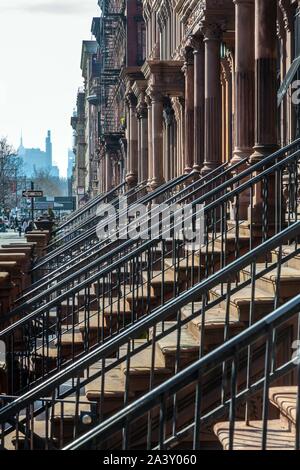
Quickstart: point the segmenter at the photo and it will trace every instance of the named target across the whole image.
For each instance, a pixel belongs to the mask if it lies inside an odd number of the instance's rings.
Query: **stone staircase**
[[[180,329],[180,338],[176,330],[155,342],[155,353],[153,357],[152,347],[148,347],[134,355],[128,364],[126,360],[106,373],[104,382],[99,378],[88,383],[80,392],[80,405],[76,412],[75,397],[73,406],[70,398],[66,409],[62,411],[57,405],[52,420],[53,443],[60,446],[65,445],[72,440],[75,420],[79,421],[78,434],[86,432],[93,423],[93,416],[100,415],[106,419],[149,390],[150,382],[152,388],[162,383],[177,372],[198,359],[200,347],[207,353],[223,343],[227,322],[227,339],[241,333],[249,324],[251,296],[251,287],[247,286],[231,296],[228,309],[224,300],[217,302],[226,288],[223,284],[209,291],[209,298],[218,304],[207,311],[204,325],[201,313],[201,301],[187,305],[181,309],[181,318],[188,320],[195,311],[200,313]],[[274,309],[274,293],[276,289],[277,270],[258,278],[255,290],[254,315],[253,321],[257,321]],[[300,292],[300,256],[296,256],[282,266],[280,281],[281,303],[285,302]],[[116,327],[117,321],[109,306],[106,313],[104,309],[104,324],[102,314],[95,313],[90,320],[89,329],[90,341],[98,341],[100,333],[106,335],[108,330]],[[255,447],[255,442],[261,435],[261,422],[251,421],[250,426],[237,422],[235,445],[238,450],[245,440],[245,447]],[[62,344],[65,357],[70,357],[75,349],[83,351],[85,328],[80,327],[73,332],[66,334]],[[275,447],[277,433],[282,432],[285,437],[282,441],[288,447],[295,434],[293,430],[287,435],[287,422],[278,419],[270,421],[270,448]],[[228,443],[228,423],[218,423],[212,429],[225,450]],[[151,287],[152,293],[152,301],[156,303],[162,283],[161,272]],[[156,335],[176,325],[175,320],[156,325]],[[207,407],[211,406],[214,400],[214,392],[213,387],[207,397]],[[239,277],[243,281],[249,279],[249,269],[243,269]],[[126,294],[129,321],[132,311],[130,304],[132,294]],[[210,429],[204,437],[218,448]],[[166,277],[166,283],[173,289],[172,271]],[[146,342],[142,339],[133,341],[132,350]],[[102,367],[101,363],[91,365],[91,375]],[[126,356],[127,348],[123,346],[119,352],[120,357]],[[274,250],[272,254],[273,261],[277,260],[278,252]],[[285,246],[282,252],[289,253],[291,247]],[[54,346],[52,359],[55,363],[56,349]],[[113,359],[106,359],[105,366],[111,361],[113,364]],[[139,292],[137,297],[142,299],[143,293]],[[278,394],[286,389],[278,388]],[[272,404],[280,403],[271,399]],[[260,359],[255,360],[259,367]],[[166,261],[168,267],[171,261]],[[105,333],[100,330],[104,327]],[[209,387],[210,376],[207,384]]]
[[[49,408],[34,417],[31,431],[36,433],[32,440],[32,446],[61,448],[93,427],[97,422],[113,417],[116,413],[176,375],[232,338],[247,330],[251,325],[300,293],[300,255],[293,256],[293,248],[285,244],[281,250],[274,250],[255,260],[255,285],[253,279],[252,266],[246,266],[223,279],[221,283],[210,288],[202,295],[181,305],[164,322],[159,318],[155,325],[145,329],[132,339],[129,332],[126,341],[87,367],[82,367],[75,377],[59,383],[58,391],[64,390],[63,397],[48,404]],[[261,236],[250,241],[249,223],[241,221],[226,221],[232,199],[228,194],[227,211],[223,208],[227,226],[221,234],[218,221],[210,226],[205,250],[190,253],[180,246],[174,259],[174,252],[178,247],[169,240],[152,243],[136,255],[133,250],[125,253],[120,250],[117,269],[110,267],[116,260],[108,261],[98,279],[90,276],[82,288],[81,277],[72,286],[58,287],[57,298],[62,293],[63,300],[47,306],[48,298],[36,308],[42,314],[24,327],[25,337],[34,325],[38,335],[30,338],[35,348],[26,367],[20,358],[17,373],[27,375],[27,383],[22,392],[43,384],[44,379],[53,377],[60,373],[63,380],[65,370],[84,359],[98,348],[105,347],[128,330],[169,303],[176,305],[177,297],[192,290],[201,281],[210,280],[218,271],[262,242]],[[251,410],[247,427],[238,413],[235,431],[235,445],[238,449],[249,438],[250,447],[257,447],[263,426],[260,415]],[[228,448],[230,424],[219,416],[201,431],[201,442],[216,448]],[[276,433],[290,429],[290,435],[283,442],[288,448],[295,434],[291,423],[281,417],[283,405],[270,394],[270,402],[280,415],[270,419],[270,446],[276,446]],[[204,410],[210,411],[216,405],[221,375],[208,373],[201,384],[204,391]],[[187,390],[179,394],[179,400],[187,406],[178,410],[179,422],[183,426],[195,412],[195,383],[191,383]],[[253,355],[253,374],[262,373],[264,364],[263,344],[259,344]],[[145,419],[140,419],[133,435],[138,435],[134,444],[144,449],[147,438]],[[14,430],[3,439],[6,448],[22,445],[22,439]],[[153,443],[158,438],[158,416],[156,408],[153,414]],[[239,385],[246,380],[246,366],[242,363],[239,370],[242,376]],[[118,437],[108,444],[119,448]],[[276,388],[278,394],[286,393],[284,386]],[[287,262],[281,264],[281,257],[292,255]],[[29,356],[25,345],[18,353]],[[191,445],[191,437],[184,440],[184,445]],[[23,253],[14,253],[14,263]],[[218,213],[218,209],[213,209],[209,216]],[[168,416],[167,429],[173,416]],[[5,255],[10,256],[10,247]],[[230,373],[226,379],[227,388]],[[24,432],[24,446],[27,437]]]
[[[273,409],[273,412],[279,416],[275,419],[269,419],[267,422],[267,437],[266,450],[273,451],[286,451],[295,449],[296,435],[296,413],[297,405],[298,387],[294,386],[286,387],[282,386],[269,389],[269,402]],[[246,451],[256,451],[262,449],[263,426],[263,421],[251,421],[248,423],[237,421],[235,424],[233,450]],[[227,422],[215,424],[214,431],[220,442],[224,450],[228,450],[229,442],[229,430],[230,424]]]

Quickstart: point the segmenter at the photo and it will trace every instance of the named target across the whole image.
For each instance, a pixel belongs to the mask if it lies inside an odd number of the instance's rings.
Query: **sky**
[[[83,84],[80,67],[82,40],[92,39],[90,30],[93,16],[99,16],[100,11],[96,0],[0,0],[0,137],[6,137],[15,148],[19,146],[21,131],[23,135],[23,143],[26,148],[37,147],[44,149],[47,130],[52,130],[53,160],[59,166],[62,177],[66,175],[68,151],[72,146],[72,130],[69,122],[76,103],[77,88]]]

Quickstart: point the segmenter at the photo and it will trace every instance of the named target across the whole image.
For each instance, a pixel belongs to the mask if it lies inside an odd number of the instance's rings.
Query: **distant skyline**
[[[82,39],[93,39],[90,30],[93,16],[99,16],[99,8],[96,0],[0,0],[0,51],[1,63],[0,86],[0,137],[7,137],[10,143],[17,149],[19,145],[22,132],[24,147],[29,148],[44,148],[46,131],[51,128],[53,147],[53,164],[57,164],[62,176],[66,176],[68,163],[68,149],[72,147],[72,130],[69,122],[76,103],[77,88],[82,85],[80,65]]]

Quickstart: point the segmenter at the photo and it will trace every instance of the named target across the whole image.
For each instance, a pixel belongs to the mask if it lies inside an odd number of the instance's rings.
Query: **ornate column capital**
[[[138,119],[143,119],[147,118],[148,110],[148,108],[145,102],[143,103],[139,103],[137,107],[137,115]]]
[[[138,118],[141,119],[147,117],[148,105],[147,107],[146,99],[146,95],[144,90],[142,91],[141,91],[138,97],[137,108],[136,106],[137,114]]]
[[[145,103],[148,109],[151,107],[152,103],[151,97],[150,97],[148,93],[146,93],[145,96]]]
[[[153,88],[151,88],[147,90],[147,94],[149,97],[152,103],[158,102],[162,102],[163,100],[163,95],[161,91]]]
[[[191,45],[193,48],[193,52],[194,56],[203,52],[204,48],[204,37],[202,36],[191,36],[190,41]]]
[[[194,61],[193,50],[192,44],[190,43],[184,47],[184,51],[185,67],[188,66],[193,65]]]
[[[200,24],[201,31],[204,37],[204,42],[211,41],[220,41],[222,36],[222,33],[224,29],[224,25],[217,23],[209,23],[205,21]]]
[[[132,90],[131,90],[127,92],[125,96],[125,100],[127,101],[129,108],[135,108],[137,105],[137,98],[135,94],[134,94]]]

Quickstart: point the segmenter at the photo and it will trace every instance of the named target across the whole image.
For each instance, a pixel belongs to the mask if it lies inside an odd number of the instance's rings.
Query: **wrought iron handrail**
[[[215,368],[218,364],[222,365],[227,361],[236,357],[238,351],[250,346],[257,340],[265,337],[267,332],[273,327],[277,327],[287,322],[295,313],[299,314],[300,308],[300,294],[295,297],[256,323],[201,358],[191,365],[180,371],[174,376],[125,407],[114,415],[98,425],[66,446],[61,450],[76,450],[87,444],[96,437],[105,439],[126,426],[129,420],[132,422],[151,410],[156,405],[160,405],[163,399],[178,392],[191,383],[199,381],[201,376],[210,369]],[[205,416],[200,416],[195,412],[195,421],[176,435],[171,441],[178,441],[195,430],[197,424],[203,426],[208,419],[221,416],[224,411],[230,407],[234,398],[235,406],[246,398],[262,389],[265,385],[265,376],[242,393],[236,392],[236,396],[226,400],[224,404],[211,411]],[[269,379],[278,379],[293,370],[300,367],[291,361],[287,361],[278,373],[270,373]],[[231,436],[231,448],[233,445],[233,436]],[[295,443],[295,450],[300,444]],[[264,429],[267,433],[267,424]],[[194,440],[194,449],[197,444]],[[299,410],[300,403],[296,406]],[[300,417],[297,410],[296,416]],[[300,397],[298,394],[298,402]]]
[[[0,409],[0,422],[3,423],[40,397],[45,396],[58,387],[74,377],[81,377],[83,371],[102,359],[109,357],[113,353],[128,342],[140,337],[141,334],[164,321],[189,303],[197,301],[201,296],[205,296],[209,290],[223,282],[227,282],[239,271],[255,262],[259,257],[282,245],[289,240],[298,238],[300,234],[300,221],[295,223],[279,233],[268,239],[262,244],[232,262],[216,273],[192,287],[187,291],[158,308],[148,315],[140,319],[135,323],[127,328],[105,343],[96,347],[81,358],[72,363],[19,397],[11,403]],[[163,336],[173,330],[174,326],[165,333],[161,333],[158,338]],[[148,345],[144,345],[137,348],[134,352],[142,350]],[[95,379],[95,376],[87,378],[85,384]],[[119,358],[119,363],[126,360],[126,355]],[[181,323],[184,324],[191,320],[188,319]],[[103,371],[100,371],[96,376],[100,376]],[[148,344],[152,344],[150,339]]]
[[[38,270],[48,262],[52,260],[57,255],[65,253],[66,248],[71,248],[91,235],[94,235],[96,231],[96,227],[92,227],[88,232],[78,236],[73,240],[71,240],[69,244],[59,248],[55,251],[49,254],[46,258],[41,260],[33,267],[32,271]],[[182,175],[166,183],[158,188],[154,191],[142,197],[138,202],[145,204],[149,202],[155,198],[157,198],[165,192],[178,184],[182,183],[193,176],[192,172],[191,174]]]
[[[238,172],[236,176],[232,178],[231,185],[238,184],[245,179],[250,176],[257,171],[259,172],[261,169],[270,165],[279,158],[283,157],[285,153],[291,150],[300,145],[300,139],[298,139],[284,147],[253,165],[246,169],[241,172]],[[226,189],[226,182],[210,192],[210,197],[212,197],[224,189]],[[245,190],[247,182],[245,182],[243,187]]]
[[[274,166],[276,170],[277,171],[279,167],[278,166],[279,164],[285,166],[283,165],[287,163],[290,164],[291,158],[292,157],[292,159],[296,157],[294,156],[297,154],[293,154],[292,156],[286,158],[284,161],[279,162]],[[226,195],[230,198],[226,200],[231,202],[232,198],[232,197],[231,193]],[[112,272],[115,267],[115,265],[111,265],[110,267],[112,271],[110,272]],[[28,327],[31,332],[32,329],[30,323],[28,323]],[[89,278],[89,282],[93,282],[94,278]],[[49,309],[50,307],[55,304],[49,303],[48,305]],[[16,330],[11,330],[13,339],[14,335],[13,331],[18,331]],[[124,259],[129,260],[130,258],[123,257],[123,262],[125,260]],[[263,178],[266,176],[262,172],[261,177]],[[72,295],[72,290],[73,289],[69,290],[69,294]],[[132,321],[132,322],[136,321],[135,317]],[[33,330],[34,331],[35,330],[35,326],[34,325]],[[89,313],[89,307],[87,307],[88,311]],[[47,318],[47,313],[45,310],[45,312]],[[133,260],[134,258],[135,257],[131,258]],[[34,338],[31,339],[34,341]],[[40,318],[44,318],[43,316]],[[133,255],[135,254],[134,252]]]
[[[46,252],[42,258],[40,258],[38,263],[45,261],[57,253],[61,250],[62,246],[65,248],[79,242],[87,237],[90,232],[91,234],[93,230],[97,223],[98,218],[96,217],[97,213],[93,212],[90,217],[83,221],[83,227],[88,231],[83,233],[81,229],[77,226],[69,232],[62,236],[61,240],[56,243],[56,241],[51,242],[46,249],[54,247],[52,251]],[[139,192],[143,192],[146,188],[146,183],[142,183],[131,189],[123,194],[128,198],[133,197],[137,197]],[[105,201],[115,207],[117,207],[120,195],[119,193],[113,200],[109,201],[109,198],[107,198],[103,201]],[[96,205],[95,204],[96,211],[100,204],[102,204],[103,200]],[[63,242],[67,237],[67,239],[64,245],[59,245],[60,241]]]
[[[265,165],[263,165],[268,167],[262,172],[241,184],[234,187],[236,183],[255,172],[262,166],[260,162],[248,169],[240,173],[236,176],[200,197],[192,202],[193,207],[204,203],[229,187],[227,186],[233,187],[230,192],[225,193],[220,197],[214,200],[204,207],[204,213],[208,213],[217,208],[222,206],[225,202],[229,201],[262,180],[269,175],[275,172],[289,163],[299,156],[299,151],[296,152],[281,160],[272,166],[268,166],[271,157],[267,157]],[[118,263],[122,263],[129,256],[133,257],[139,255],[144,250],[150,247],[153,243],[157,243],[157,240],[150,240],[145,242],[128,255],[120,259]],[[111,255],[118,253],[120,249],[124,250],[133,244],[133,240],[127,240],[121,247],[117,247],[113,252],[106,255],[98,261],[101,264],[108,260]],[[89,279],[80,285],[81,290],[89,284]],[[103,272],[98,273],[99,277],[109,272],[106,267]],[[111,269],[117,269],[117,264],[112,264]],[[179,227],[178,223],[174,228]],[[300,143],[300,138],[296,143]],[[193,192],[189,194],[193,197]],[[280,155],[279,150],[276,154]],[[94,275],[92,278],[95,280]]]
[[[93,215],[85,220],[74,228],[68,232],[57,238],[56,237],[52,238],[51,242],[47,245],[47,253],[55,249],[53,248],[67,239],[70,240],[70,237],[74,237],[78,231],[83,230],[89,228],[89,224],[96,225],[95,215],[93,212]],[[123,195],[129,197],[133,195],[139,191],[146,188],[146,181],[145,181],[138,184],[137,187],[133,188]],[[109,197],[105,198],[109,201],[109,203],[114,206],[118,200],[118,196],[110,202]],[[98,206],[103,200],[102,198],[94,207]]]
[[[148,247],[150,247],[153,243],[157,243],[157,240],[151,240],[146,242],[135,250],[132,251],[121,259],[114,262],[99,272],[91,276],[86,280],[78,284],[49,302],[47,304],[40,307],[33,312],[29,314],[21,320],[17,321],[14,327],[13,325],[4,331],[9,332],[13,332],[14,328],[26,323],[27,320],[33,320],[46,309],[46,310],[53,307],[81,290],[88,287],[91,283],[115,270],[117,270],[120,263],[125,263],[130,260],[132,260]],[[251,184],[249,181],[243,185],[237,186],[233,191],[222,196],[218,201],[222,203],[227,200],[232,200],[232,194],[235,194],[243,190],[245,185]],[[264,178],[266,172],[272,171],[273,168],[277,169],[279,165],[284,165],[288,159],[288,161],[296,155],[294,154],[279,162],[273,167],[266,170],[256,177],[255,179]],[[215,207],[215,202],[210,203],[203,211],[210,211],[211,206]],[[198,203],[203,201],[203,197],[193,202]]]
[[[108,193],[102,194],[93,199],[81,208],[71,214],[70,218],[57,227],[52,233],[56,233],[62,230],[79,217],[90,210],[93,207],[103,200],[112,195],[117,191],[121,190],[122,189],[126,186],[126,182],[122,182],[121,184],[116,187],[111,189]]]
[[[66,279],[66,275],[70,270],[74,280],[77,274],[82,274],[85,268],[87,270],[109,259],[112,255],[122,251],[123,248],[128,248],[128,244],[123,244],[115,248],[115,243],[113,242],[106,245],[107,241],[101,241],[88,249],[84,252],[85,262],[90,258],[94,258],[96,255],[101,254],[104,244],[109,252],[109,253],[99,260],[95,260],[90,264],[86,264],[84,268],[82,266],[78,272],[76,270],[76,259],[72,259],[72,263],[71,267],[66,269],[66,266],[60,267],[50,276],[45,276],[48,280],[40,282],[41,280],[37,281],[36,288],[34,283],[22,296],[18,301],[22,301],[37,290],[39,290],[44,287],[49,288],[48,284],[49,280],[51,283],[56,280],[55,274],[63,271],[64,279]],[[204,189],[217,182],[219,178],[219,176],[212,177],[216,173],[216,169],[213,172],[197,181],[182,189],[177,193],[165,201],[164,204],[169,205],[173,203],[177,200],[179,204],[184,203],[187,196],[189,198],[199,191],[199,188]],[[157,195],[151,193],[151,197],[143,198],[137,203],[147,203],[157,198]],[[220,176],[224,177],[240,165],[239,163],[223,171]],[[78,258],[78,265],[82,265],[82,254]],[[145,218],[141,216],[137,218],[137,223],[141,222]],[[226,164],[224,164],[218,170],[220,171],[225,168]],[[240,163],[245,163],[247,159],[245,159]],[[201,186],[202,181],[206,181]],[[122,212],[119,215],[120,218],[122,216]],[[208,176],[212,178],[207,180]],[[130,244],[134,244],[133,240]],[[198,189],[194,189],[195,186]]]
[[[76,280],[93,268],[103,266],[102,270],[76,285],[74,290],[70,289],[41,307],[43,309],[54,307],[56,303],[58,303],[66,299],[71,295],[83,289],[92,282],[110,273],[112,270],[117,269],[120,263],[124,263],[147,251],[151,246],[157,244],[157,239],[146,241],[132,250],[132,246],[136,245],[136,240],[129,239],[120,245],[116,246],[112,245],[108,252],[104,254],[87,265],[74,272],[74,265],[72,265],[71,273],[67,278],[64,270],[64,279],[51,286],[47,286],[47,290],[31,298],[15,308],[7,315],[3,315],[1,319],[2,323],[10,319],[24,311],[28,311],[29,307],[37,302],[42,300],[53,293],[63,291],[66,284]],[[196,183],[192,184],[164,202],[170,204],[184,193],[187,193],[188,197],[200,191],[197,189],[190,192],[190,188]],[[204,190],[218,180],[218,176],[216,176],[204,183],[202,189]],[[193,207],[199,203],[200,199],[202,204],[207,199],[205,195],[197,200],[192,202]],[[27,320],[35,318],[29,314],[22,318],[22,325]],[[179,204],[184,203],[187,195],[183,195],[177,202]],[[101,254],[102,246],[100,242],[100,250],[92,253],[91,258],[97,254]],[[231,172],[233,168],[238,167],[240,163],[223,172],[222,176],[227,172]],[[174,223],[174,230],[180,227],[180,222]],[[121,258],[114,261],[114,256],[121,255]],[[38,315],[43,311],[38,309],[34,312]],[[176,213],[180,214],[180,209],[173,214],[176,221]],[[159,227],[164,223],[160,222],[153,227]],[[166,232],[160,233],[161,240]],[[209,175],[213,176],[216,172],[216,169]],[[244,164],[247,159],[244,159],[241,163]],[[206,180],[207,176],[200,180]],[[207,205],[208,211],[211,205]],[[147,202],[149,201],[149,197],[147,197]],[[153,197],[157,198],[157,194]],[[148,228],[144,233],[148,232]]]

